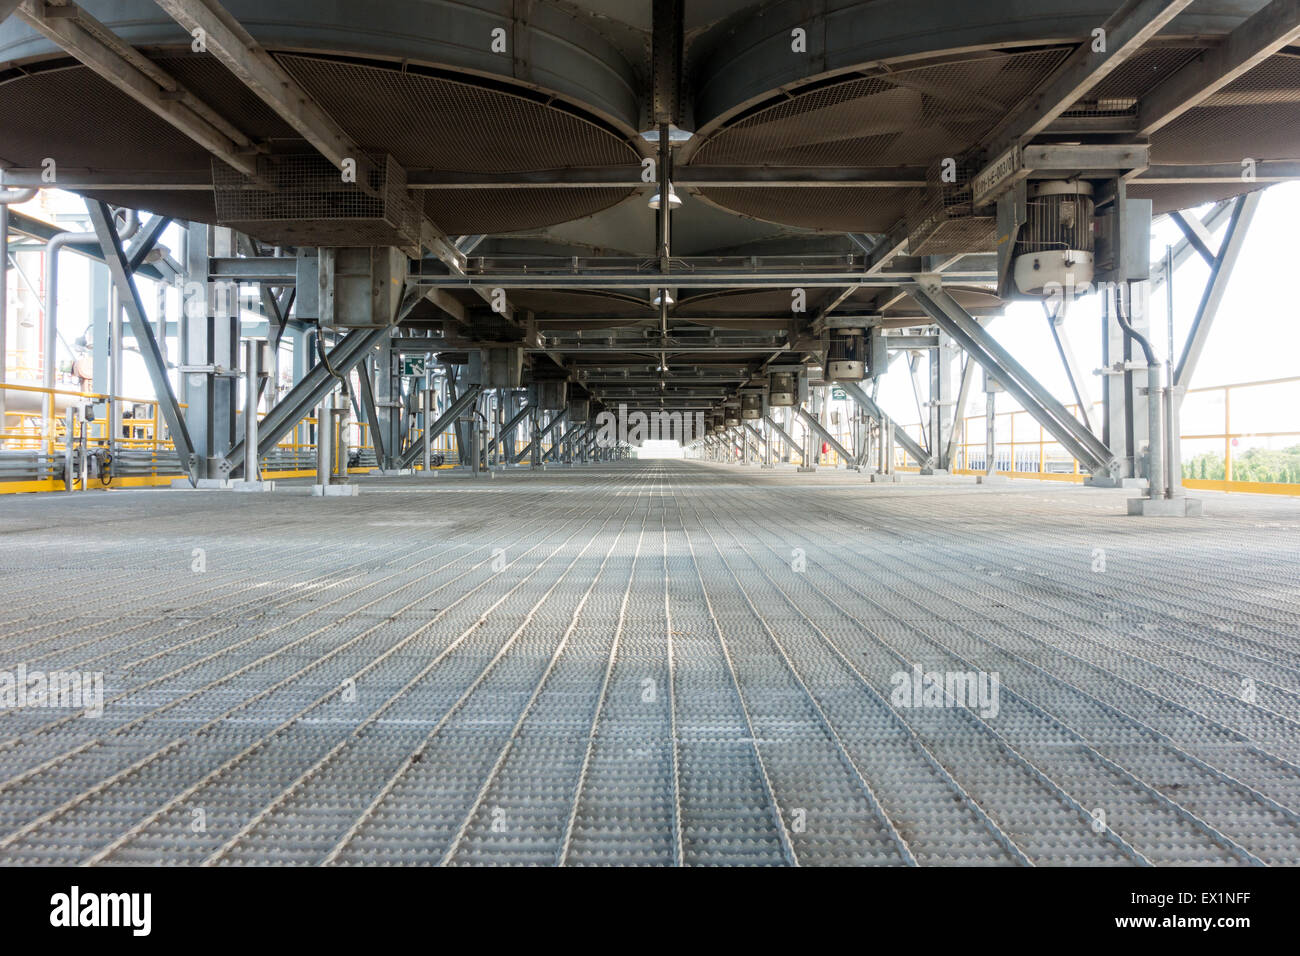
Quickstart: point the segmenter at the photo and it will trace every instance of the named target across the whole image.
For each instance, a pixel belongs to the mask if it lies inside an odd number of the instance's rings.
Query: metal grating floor
[[[1123,493],[1021,482],[992,489],[942,477],[868,486],[861,477],[668,462],[632,463],[495,478],[368,479],[359,498],[310,499],[300,487],[264,495],[138,490],[0,500],[0,670],[103,672],[104,715],[90,720],[71,708],[13,707],[0,714],[0,862],[126,864],[764,864],[1079,865],[1300,863],[1300,501],[1210,494],[1206,519],[1164,520],[1123,517]],[[895,681],[916,663],[928,672],[997,672],[997,707],[900,704]]]

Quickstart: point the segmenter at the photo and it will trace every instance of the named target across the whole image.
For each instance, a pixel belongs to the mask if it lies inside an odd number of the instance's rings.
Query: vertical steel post
[[[109,445],[114,454],[122,437],[122,407],[124,364],[124,327],[122,306],[116,287],[111,287],[109,293],[109,326],[110,330],[109,347],[109,406],[108,410],[109,430]]]
[[[986,459],[984,472],[985,476],[992,476],[996,470],[996,391],[989,390],[986,394],[986,427],[985,450]]]
[[[341,389],[335,396],[335,426],[338,432],[334,438],[335,448],[335,466],[337,474],[341,482],[346,483],[349,477],[349,463],[351,447],[349,441],[348,432],[350,405],[347,397]]]
[[[74,489],[74,464],[76,448],[76,426],[78,417],[75,405],[69,405],[66,411],[64,450],[64,476],[65,492],[71,493]]]
[[[423,410],[423,470],[427,476],[432,470],[432,437],[430,427],[435,420],[434,411],[434,389],[426,380],[426,386],[422,392]]]
[[[0,204],[0,431],[4,430],[6,422],[6,392],[5,385],[7,378],[8,303],[9,251],[9,209],[7,204]]]
[[[245,457],[244,480],[250,482],[261,481],[260,458],[257,453],[258,445],[258,427],[259,423],[257,411],[261,373],[260,361],[261,355],[260,342],[249,337],[244,343],[245,399],[243,412],[245,448],[249,450]]]
[[[322,486],[327,486],[332,483],[333,460],[333,400],[332,393],[328,393],[322,398],[317,415],[317,466],[317,483]]]

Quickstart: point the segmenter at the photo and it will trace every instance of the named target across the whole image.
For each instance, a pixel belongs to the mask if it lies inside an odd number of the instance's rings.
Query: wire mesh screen
[[[782,99],[718,130],[700,147],[690,163],[698,165],[736,164],[740,165],[781,164],[818,166],[924,164],[971,147],[1065,58],[1069,49],[1052,48],[1011,54],[991,53],[940,64],[899,70],[874,76],[841,79]]]
[[[418,256],[422,215],[407,190],[405,172],[389,155],[368,155],[369,171],[363,167],[357,174],[370,189],[363,188],[361,182],[347,182],[339,169],[317,154],[277,156],[261,165],[257,181],[216,160],[212,163],[217,221],[266,241],[290,245],[306,242],[319,246],[393,246]]]
[[[927,177],[930,184],[923,190],[916,192],[908,210],[909,254],[924,255],[990,251],[996,248],[996,218],[991,216],[977,216],[973,206],[971,181],[978,171],[977,165],[962,160],[948,170],[952,182],[944,182],[945,168],[941,163],[931,167]]]
[[[896,70],[868,77],[842,78],[794,93],[731,122],[709,136],[689,160],[692,166],[729,165],[881,166],[924,165],[971,148],[1069,54],[1068,48],[1052,48],[1012,53],[983,53],[944,63]],[[815,189],[701,189],[701,195],[725,208],[764,220],[828,230],[886,231],[906,212],[910,198],[906,190],[831,187]],[[973,230],[982,235],[971,222],[961,226],[945,225],[943,230]],[[946,246],[959,243],[955,235],[948,241],[937,235],[934,242]]]
[[[1109,74],[1064,113],[1065,117],[1129,116],[1135,114],[1140,98],[1202,53],[1202,48],[1195,46],[1171,46],[1150,48],[1141,50]]]

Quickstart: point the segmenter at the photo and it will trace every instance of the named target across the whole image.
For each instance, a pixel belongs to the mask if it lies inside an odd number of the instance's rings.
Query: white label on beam
[[[1018,177],[1024,173],[1021,146],[1015,145],[1007,150],[975,176],[972,182],[973,204],[978,207],[988,204],[1015,182]]]

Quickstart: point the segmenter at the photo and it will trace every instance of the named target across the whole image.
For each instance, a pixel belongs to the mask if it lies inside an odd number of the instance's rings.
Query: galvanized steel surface
[[[0,713],[0,860],[11,863],[516,864],[1207,864],[1300,862],[1300,654],[1294,586],[1300,507],[1289,501],[1215,497],[1207,519],[1157,523],[1119,519],[1122,493],[1025,485],[990,491],[944,478],[865,487],[859,479],[671,463],[628,464],[491,479],[371,480],[354,500],[150,490],[0,502],[4,596],[0,669],[103,671],[104,716],[33,706]],[[928,671],[997,672],[1002,688],[995,716],[967,706],[899,707],[890,691],[914,663]]]

